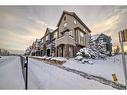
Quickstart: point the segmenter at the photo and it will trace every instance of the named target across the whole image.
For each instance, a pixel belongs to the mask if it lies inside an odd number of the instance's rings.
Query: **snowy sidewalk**
[[[0,89],[23,89],[25,88],[24,84],[24,80],[22,74],[22,72],[21,69],[22,71],[21,67],[20,58],[15,56],[9,56],[5,57],[7,56],[2,56],[2,58],[0,58]]]
[[[29,73],[28,71],[29,78],[28,78],[29,80],[28,89],[115,89],[111,87],[95,81],[86,79],[78,75],[71,72],[66,71],[54,66],[47,64],[46,65],[43,61],[39,61],[34,59],[29,58]]]

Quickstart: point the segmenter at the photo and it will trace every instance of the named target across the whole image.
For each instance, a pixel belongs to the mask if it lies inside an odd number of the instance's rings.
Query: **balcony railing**
[[[62,44],[67,44],[75,46],[75,41],[73,37],[72,39],[71,35],[70,37],[68,32],[65,32],[64,36],[61,37],[55,40],[55,46],[58,46]]]

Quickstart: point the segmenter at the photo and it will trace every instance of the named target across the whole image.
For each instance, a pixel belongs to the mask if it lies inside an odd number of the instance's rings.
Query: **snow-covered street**
[[[76,74],[66,71],[54,66],[47,64],[46,65],[43,61],[39,61],[34,59],[29,59],[29,68],[28,72],[29,70],[28,76],[29,74],[29,79],[28,77],[29,83],[28,88],[31,89],[115,89],[110,86],[105,85],[95,81],[86,79]]]
[[[0,58],[0,89],[23,89],[25,88],[24,84],[24,80],[22,75],[22,71],[21,67],[20,58],[15,56],[2,56],[2,58]]]
[[[97,81],[88,79],[81,76],[72,72],[70,72],[59,67],[48,64],[47,64],[43,61],[38,60],[30,58],[29,57],[28,64],[28,89],[116,89],[108,85],[103,84]],[[3,56],[5,57],[0,58],[0,89],[23,89],[25,88],[21,65],[20,61],[20,57],[12,56],[7,56],[9,57]],[[100,73],[103,78],[102,74],[107,74],[104,72],[102,72],[105,69],[109,68],[104,65],[107,63],[103,63],[104,67],[100,64],[102,63],[98,63],[98,65],[103,67],[103,70],[99,70],[98,71],[99,67],[95,65],[83,64],[75,63],[78,61],[74,60],[76,61],[70,59],[63,65],[70,68],[78,69],[77,70],[86,72],[87,73],[96,72],[91,74],[98,75],[99,73],[97,72],[101,71]],[[91,69],[92,65],[94,69]],[[119,64],[117,61],[116,62],[116,64]],[[90,72],[86,71],[88,70],[92,72]],[[109,77],[108,75],[106,78]],[[77,68],[75,67],[76,65],[77,67]],[[82,69],[85,68],[85,70]],[[122,72],[123,71],[119,72],[122,73]],[[110,69],[109,70],[110,72]]]

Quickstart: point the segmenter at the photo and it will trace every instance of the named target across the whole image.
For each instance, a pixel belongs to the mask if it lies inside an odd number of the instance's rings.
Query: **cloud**
[[[93,32],[92,31],[93,34],[105,32],[106,34],[106,32],[109,33],[110,33],[109,36],[110,34],[111,36],[111,33],[110,32],[115,30],[119,22],[120,15],[119,17],[119,15],[115,15],[107,19],[100,21],[99,21],[92,26],[91,29]]]
[[[33,41],[37,38],[41,38],[44,34],[47,27],[57,26],[56,25],[61,15],[63,10],[72,11],[76,12],[76,13],[83,21],[92,31],[92,34],[100,33],[104,33],[109,35],[113,38],[112,39],[113,44],[118,44],[118,31],[127,27],[127,21],[126,23],[127,15],[127,7],[125,6],[33,6],[24,6],[26,7],[13,6],[9,7],[9,6],[2,7],[1,5],[0,10],[0,47],[15,49],[27,49],[25,48],[32,44]]]
[[[18,31],[6,30],[8,29],[2,30],[0,28],[0,32],[1,30],[2,32],[0,36],[0,47],[9,48],[15,49],[14,48],[25,50],[28,46],[32,44],[33,41],[37,38],[41,38],[44,34],[45,32],[39,29],[34,28],[30,27],[27,27],[26,30],[27,31],[23,33],[25,34],[22,34]]]

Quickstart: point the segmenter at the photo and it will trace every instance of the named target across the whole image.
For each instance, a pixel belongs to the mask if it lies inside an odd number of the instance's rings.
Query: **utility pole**
[[[126,90],[127,88],[127,75],[126,66],[126,62],[124,52],[124,46],[123,42],[124,42],[122,37],[123,37],[121,33],[124,31],[120,31],[119,34],[119,41],[121,46],[122,54],[122,61],[124,74],[125,80]]]

